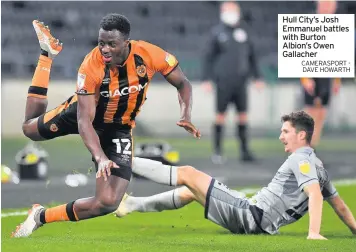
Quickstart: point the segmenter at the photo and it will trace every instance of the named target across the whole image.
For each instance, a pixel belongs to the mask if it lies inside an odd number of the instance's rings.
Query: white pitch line
[[[334,186],[340,187],[350,185],[355,185],[356,183],[356,179],[344,179],[342,180],[336,180],[332,182]],[[1,214],[1,218],[3,218],[15,216],[24,216],[28,214],[28,211],[15,211],[13,212],[3,213]],[[253,194],[260,190],[262,188],[245,188],[237,191],[247,194]],[[221,179],[218,181],[223,181],[226,179],[222,178],[218,178]]]
[[[1,218],[16,216],[23,216],[28,214],[28,211],[17,211],[13,212],[3,213],[1,215]]]

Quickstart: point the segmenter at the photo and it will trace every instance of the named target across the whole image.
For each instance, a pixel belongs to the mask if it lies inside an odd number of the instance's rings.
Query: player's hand
[[[308,237],[306,238],[309,240],[326,240],[328,239],[319,234],[315,233],[309,233]]]
[[[101,160],[98,163],[98,170],[96,174],[96,178],[104,177],[104,181],[107,181],[107,179],[111,174],[111,168],[119,168],[119,166],[114,162],[106,158]]]
[[[204,91],[208,93],[211,93],[213,89],[213,83],[210,81],[203,81],[201,84]]]
[[[303,86],[306,91],[309,95],[314,95],[315,89],[315,83],[313,79],[308,78],[308,79],[305,80],[303,84]]]
[[[182,127],[196,138],[200,139],[201,135],[200,131],[189,121],[184,120],[180,120],[177,124],[178,126]]]

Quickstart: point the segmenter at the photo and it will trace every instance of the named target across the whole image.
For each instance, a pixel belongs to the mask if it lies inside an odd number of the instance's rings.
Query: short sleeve
[[[303,155],[295,155],[292,157],[290,157],[289,164],[290,167],[297,180],[298,186],[301,191],[303,191],[303,188],[308,185],[317,182],[319,182],[315,165],[309,159],[309,158]]]
[[[85,59],[83,61],[78,71],[76,93],[80,95],[86,95],[95,94],[96,86],[100,84],[100,76],[96,74],[98,72],[97,69],[100,69],[100,66],[96,61],[93,56],[93,52],[91,52],[91,53],[87,55]]]
[[[178,62],[175,56],[167,52],[159,47],[149,43],[146,43],[145,46],[146,49],[150,55],[152,66],[151,66],[155,72],[160,72],[163,76],[167,76],[169,74],[178,66]]]
[[[338,193],[336,189],[333,184],[332,184],[330,180],[323,186],[322,191],[322,193],[324,200],[332,198],[338,195]]]

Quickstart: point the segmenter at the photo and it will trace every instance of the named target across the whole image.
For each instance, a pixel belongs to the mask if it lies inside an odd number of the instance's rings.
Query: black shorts
[[[217,83],[216,93],[216,113],[225,113],[230,103],[234,104],[238,112],[246,112],[248,107],[247,108],[248,103],[247,92],[246,77],[241,77],[236,79],[236,83]],[[231,82],[231,80],[228,81]]]
[[[78,130],[77,117],[77,101],[76,96],[71,96],[70,98],[54,109],[47,112],[39,117],[38,124],[38,128],[40,135],[44,138],[49,140],[54,138],[71,134],[79,134]]]
[[[331,94],[331,83],[332,79],[330,78],[314,78],[315,84],[314,95],[310,95],[304,88],[304,99],[305,105],[312,106],[314,106],[314,102],[316,98],[320,98],[321,100],[321,104],[326,107],[329,103]]]
[[[111,169],[111,174],[122,178],[130,181],[132,172],[133,145],[132,132],[131,128],[129,126],[125,126],[112,124],[105,124],[101,127],[95,129],[99,137],[101,146],[104,152],[108,158],[117,164],[121,168],[115,168]],[[93,157],[93,161],[95,164],[96,170],[97,172],[98,166]]]
[[[129,181],[131,177],[132,169],[132,139],[131,126],[112,124],[101,124],[99,125],[95,125],[94,127],[100,139],[101,147],[108,158],[118,164],[121,167],[117,169],[112,169],[112,175],[114,175],[125,179]],[[77,120],[77,103],[76,96],[72,96],[66,101],[54,109],[45,113],[45,114],[39,117],[38,124],[39,133],[44,138],[48,140],[62,136],[73,134],[79,134]],[[97,169],[97,165],[93,157],[93,160]]]

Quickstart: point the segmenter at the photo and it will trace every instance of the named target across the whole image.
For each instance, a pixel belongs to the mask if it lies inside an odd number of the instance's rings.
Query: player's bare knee
[[[190,166],[186,165],[188,166],[182,166],[178,167],[177,171],[178,173],[178,184],[183,185],[187,185],[189,183],[189,179],[193,177],[196,172],[196,169],[194,167]]]
[[[216,124],[224,124],[225,122],[225,114],[217,114],[215,120]]]
[[[113,209],[115,210],[118,206],[120,202],[121,198],[115,193],[108,193],[99,197],[101,198],[97,199],[99,200],[101,207],[102,208],[109,209]]]
[[[237,117],[237,121],[241,124],[246,124],[248,120],[248,117],[246,112],[242,112],[240,113],[239,113]]]
[[[22,130],[25,136],[33,141],[39,141],[43,139],[39,136],[39,135],[37,131],[34,131],[34,126],[27,122],[24,122],[22,126]]]

